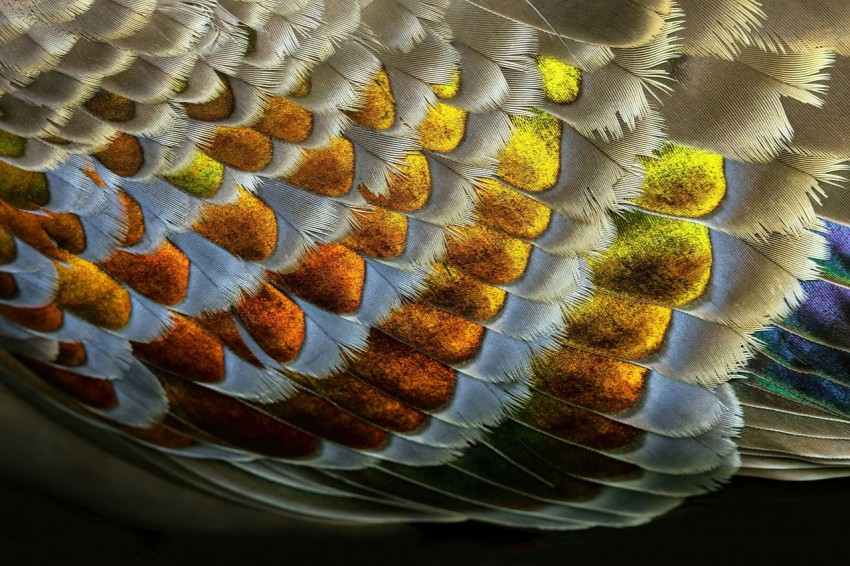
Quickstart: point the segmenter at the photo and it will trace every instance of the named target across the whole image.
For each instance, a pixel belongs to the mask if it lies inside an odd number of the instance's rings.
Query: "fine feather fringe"
[[[407,212],[404,251],[390,259],[366,259],[366,276],[358,311],[342,317],[295,298],[306,317],[304,341],[294,360],[282,365],[270,357],[234,316],[240,334],[261,368],[224,349],[225,380],[202,386],[259,405],[285,399],[301,387],[286,372],[323,377],[348,369],[348,360],[365,350],[370,329],[406,301],[421,298],[432,263],[445,260],[446,236],[476,221],[477,192],[484,179],[495,179],[499,154],[511,138],[511,115],[528,116],[538,107],[561,120],[561,153],[555,187],[528,195],[552,210],[545,233],[533,239],[526,273],[502,288],[508,293],[498,314],[485,322],[478,353],[455,367],[455,391],[445,406],[429,411],[423,428],[405,433],[388,432],[389,442],[374,450],[355,450],[321,439],[319,452],[297,463],[275,462],[209,441],[170,451],[181,474],[223,496],[246,499],[266,509],[339,522],[478,519],[499,524],[550,529],[636,525],[726,481],[740,462],[731,440],[740,426],[739,407],[724,382],[744,366],[770,362],[803,375],[801,360],[782,358],[752,334],[776,319],[793,328],[811,281],[827,285],[822,266],[837,254],[823,218],[850,225],[850,210],[844,190],[850,45],[841,32],[848,10],[837,0],[822,0],[803,6],[789,0],[683,1],[545,0],[376,0],[369,2],[233,0],[109,2],[34,0],[3,7],[0,17],[0,129],[27,139],[22,152],[2,159],[25,170],[48,170],[49,212],[77,214],[87,242],[81,258],[103,261],[127,237],[131,219],[119,201],[122,191],[139,203],[144,231],[131,253],[149,253],[171,240],[191,262],[186,300],[168,308],[130,290],[130,324],[107,333],[67,314],[62,329],[43,333],[4,320],[0,331],[8,348],[49,363],[57,358],[60,341],[83,341],[90,359],[70,372],[115,381],[118,407],[100,415],[131,426],[156,425],[168,411],[160,385],[128,352],[128,341],[155,341],[172,325],[170,309],[191,316],[228,309],[259,288],[267,270],[291,272],[317,244],[337,243],[357,228],[357,211],[368,208],[362,190],[386,198],[393,195],[391,182],[423,143],[416,128],[440,101],[466,111],[464,138],[452,152],[424,151],[432,184],[422,206]],[[640,431],[639,441],[614,453],[592,452],[644,470],[628,479],[605,480],[571,469],[557,473],[600,489],[585,501],[574,501],[555,491],[546,476],[559,450],[587,449],[517,421],[532,395],[532,363],[555,348],[569,313],[592,293],[586,258],[614,240],[611,216],[639,194],[644,175],[636,157],[651,155],[666,138],[724,154],[727,194],[718,209],[694,221],[709,226],[713,255],[711,279],[704,298],[676,309],[659,350],[635,363],[650,369],[640,401],[627,413],[603,416]],[[807,478],[841,474],[846,468],[845,423],[801,403],[749,396],[738,389],[752,420],[741,441],[747,473]],[[271,96],[282,96],[311,113],[311,133],[301,142],[274,140],[268,166],[253,172],[227,165],[215,196],[197,199],[162,178],[184,169],[213,141],[217,127],[250,127],[267,107]],[[235,204],[241,187],[272,209],[277,228],[274,253],[260,263],[243,260],[200,236],[192,229],[207,204]],[[322,149],[338,135],[354,143],[354,177],[347,194],[335,198],[305,191],[281,181],[303,163],[303,149]],[[56,299],[58,279],[52,262],[17,239],[17,259],[1,267],[20,288],[4,305],[40,307]],[[535,56],[552,55],[582,70],[579,97],[571,104],[546,103]],[[347,111],[367,109],[373,77],[383,69],[390,79],[395,119],[385,131],[354,124]],[[106,148],[121,134],[135,137],[143,150],[138,173],[123,178],[89,155]],[[127,98],[135,113],[128,121],[107,119],[82,104],[100,90]],[[192,120],[180,103],[213,104],[231,96],[228,116],[214,121]],[[517,426],[548,452],[524,459]],[[806,374],[822,385],[841,377],[822,368]],[[459,91],[443,100],[431,86],[452,84],[459,77]],[[464,458],[481,448],[490,455],[467,466]],[[83,173],[93,167],[106,189]],[[188,459],[240,460],[236,465]]]

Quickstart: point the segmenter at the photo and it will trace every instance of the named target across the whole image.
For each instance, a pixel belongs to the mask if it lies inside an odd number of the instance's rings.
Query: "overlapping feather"
[[[145,0],[43,1],[0,3],[0,337],[13,375],[61,408],[144,447],[163,470],[203,489],[296,517],[345,522],[472,519],[521,527],[562,529],[639,524],[727,480],[742,463],[748,473],[810,478],[839,474],[845,467],[844,342],[813,304],[825,304],[846,325],[845,226],[843,121],[846,51],[840,28],[848,10],[835,0],[818,2],[822,14],[781,1],[651,2],[448,0]]]

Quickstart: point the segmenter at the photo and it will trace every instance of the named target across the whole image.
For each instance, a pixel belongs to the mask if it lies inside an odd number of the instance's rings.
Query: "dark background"
[[[740,478],[717,494],[694,499],[648,526],[619,530],[600,529],[564,534],[546,534],[508,530],[478,524],[418,525],[368,529],[312,528],[261,536],[229,536],[184,532],[156,532],[115,522],[67,502],[0,477],[0,564],[167,564],[252,565],[391,564],[401,566],[417,564],[648,564],[741,564],[846,563],[850,542],[850,480],[834,480],[812,483],[786,483]]]

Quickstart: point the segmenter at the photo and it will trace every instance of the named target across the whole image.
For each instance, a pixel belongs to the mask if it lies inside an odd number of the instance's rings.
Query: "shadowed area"
[[[640,529],[602,529],[564,534],[550,534],[498,528],[476,523],[390,526],[370,528],[295,524],[164,482],[147,470],[131,466],[48,419],[4,388],[0,393],[0,503],[0,553],[20,564],[66,563],[106,564],[193,563],[215,564],[286,563],[305,559],[316,565],[335,562],[413,564],[542,564],[557,560],[626,560],[630,563],[715,563],[732,555],[757,553],[761,561],[775,557],[786,561],[796,556],[816,564],[832,558],[835,549],[829,543],[845,531],[840,512],[850,501],[850,482],[843,480],[791,484],[738,477],[722,492],[694,499],[668,515]],[[63,474],[46,473],[62,465]],[[63,464],[55,459],[76,455]]]

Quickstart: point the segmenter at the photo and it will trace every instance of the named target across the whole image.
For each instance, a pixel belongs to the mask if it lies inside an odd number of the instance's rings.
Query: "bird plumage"
[[[520,527],[563,529],[640,524],[728,481],[736,472],[797,480],[845,475],[848,468],[848,234],[846,100],[850,88],[849,9],[842,1],[658,0],[625,3],[594,0],[32,0],[0,3],[0,334],[8,382],[25,395],[109,433],[167,476],[272,513],[337,522],[477,520]]]

